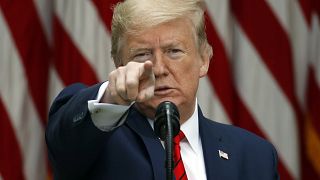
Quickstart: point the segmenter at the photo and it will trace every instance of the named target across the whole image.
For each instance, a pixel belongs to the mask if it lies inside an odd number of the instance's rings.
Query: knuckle
[[[118,96],[118,95],[115,91],[111,91],[110,94],[111,97],[114,98]]]
[[[152,90],[153,91],[149,91],[147,94],[148,98],[152,98],[154,95],[154,91]]]
[[[119,86],[117,89],[117,91],[121,94],[125,94],[126,92],[126,88],[122,86]]]
[[[133,101],[136,99],[136,96],[130,95],[132,96],[128,96],[128,100]]]
[[[152,96],[150,92],[146,92],[144,96],[145,99],[147,100],[151,98]]]
[[[108,76],[109,81],[110,80],[116,77],[117,77],[117,73],[118,75],[117,70],[114,70],[110,72]]]
[[[136,62],[131,61],[127,63],[127,66],[132,66],[136,64]]]
[[[121,66],[117,68],[118,71],[122,71],[126,68],[123,66]]]
[[[130,89],[132,90],[128,90],[127,93],[127,98],[132,101],[136,99],[137,95],[138,92],[136,90]]]
[[[140,93],[139,96],[137,98],[137,102],[143,102],[144,100],[144,99]]]
[[[130,79],[128,79],[127,82],[126,86],[131,89],[137,87],[138,84],[137,81]]]
[[[115,70],[113,71],[115,71],[114,75],[117,77],[125,73],[126,69],[126,67],[121,66],[119,67]]]

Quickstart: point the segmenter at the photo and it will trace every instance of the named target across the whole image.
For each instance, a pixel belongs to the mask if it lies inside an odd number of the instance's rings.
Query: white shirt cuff
[[[106,103],[100,103],[100,101],[109,83],[108,81],[102,84],[99,89],[98,95],[96,100],[89,100],[88,103],[88,108],[90,112],[93,123],[97,128],[103,131],[110,131],[122,125],[125,121],[127,115],[127,111],[130,107],[131,106],[118,105]]]

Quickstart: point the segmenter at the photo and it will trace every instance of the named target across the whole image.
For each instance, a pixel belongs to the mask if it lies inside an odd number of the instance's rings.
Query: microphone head
[[[166,137],[167,129],[166,123],[168,118],[170,119],[173,132],[173,137],[177,135],[179,133],[180,129],[180,122],[179,124],[180,115],[178,109],[175,104],[169,101],[165,101],[161,103],[158,105],[155,116],[154,130],[156,134],[156,135],[160,137],[160,139],[164,141]]]

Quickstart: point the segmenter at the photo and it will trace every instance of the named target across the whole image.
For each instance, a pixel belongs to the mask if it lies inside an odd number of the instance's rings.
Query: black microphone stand
[[[173,169],[174,165],[173,156],[173,136],[172,129],[171,118],[169,114],[167,114],[167,119],[166,117],[167,123],[166,122],[167,131],[165,140],[166,158],[166,179],[168,180],[172,180],[173,178]]]
[[[166,179],[168,180],[172,180],[173,178],[173,170],[174,166],[173,155],[173,137],[177,135],[178,134],[180,130],[180,126],[179,119],[180,118],[179,113],[177,108],[172,102],[166,101],[160,104],[157,109],[155,117],[154,132],[159,136],[161,140],[165,141],[166,159]]]

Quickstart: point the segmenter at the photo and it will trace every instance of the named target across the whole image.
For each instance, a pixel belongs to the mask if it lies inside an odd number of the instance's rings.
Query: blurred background
[[[320,179],[320,0],[206,0],[207,9],[206,22],[208,38],[214,49],[214,54],[207,78],[202,78],[198,95],[198,100],[204,112],[208,117],[217,121],[242,127],[249,130],[270,141],[277,148],[279,159],[279,172],[283,180],[301,179],[306,180]],[[51,171],[48,164],[44,136],[48,110],[52,101],[62,88],[74,82],[82,82],[90,85],[107,80],[107,75],[114,67],[110,54],[110,26],[113,6],[118,0],[0,0],[0,180],[37,180],[52,179]]]

